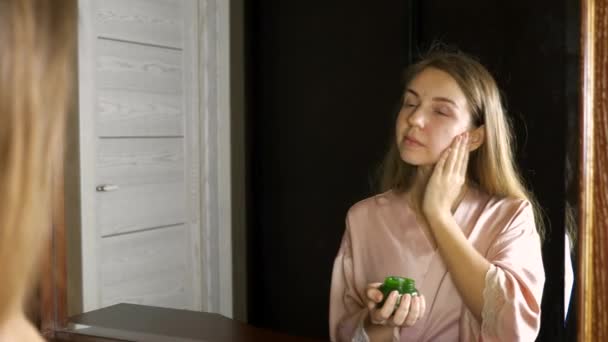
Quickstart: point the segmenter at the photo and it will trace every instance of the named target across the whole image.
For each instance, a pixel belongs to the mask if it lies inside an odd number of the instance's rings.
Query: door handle
[[[99,192],[107,192],[114,191],[119,189],[119,187],[118,185],[108,184],[104,184],[102,185],[98,185],[95,189]]]

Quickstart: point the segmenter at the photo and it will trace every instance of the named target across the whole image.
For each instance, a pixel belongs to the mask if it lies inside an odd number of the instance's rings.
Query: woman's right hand
[[[377,304],[381,302],[383,298],[383,294],[378,288],[383,283],[372,283],[368,285],[366,290],[367,304],[369,311],[369,322],[376,325],[381,325],[393,327],[409,327],[414,325],[418,320],[424,316],[426,308],[426,303],[423,295],[416,295],[404,294],[398,307],[395,310],[395,306],[398,296],[398,292],[394,291],[389,294],[387,299],[381,308],[377,308]]]

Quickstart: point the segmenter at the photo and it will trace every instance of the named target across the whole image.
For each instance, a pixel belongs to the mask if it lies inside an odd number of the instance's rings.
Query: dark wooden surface
[[[582,0],[581,43],[582,58],[581,69],[582,76],[581,89],[581,132],[580,136],[581,156],[580,170],[581,174],[580,221],[581,232],[579,262],[580,271],[578,275],[580,300],[579,307],[578,341],[608,341],[608,255],[608,82],[608,0]]]
[[[68,332],[58,332],[54,341],[122,341],[126,340],[149,341],[177,340],[186,341],[225,341],[238,342],[243,341],[252,342],[263,341],[270,342],[274,341],[293,342],[311,342],[316,340],[300,337],[291,336],[259,328],[230,319],[218,314],[146,306],[131,304],[119,304],[72,317],[69,322],[93,327],[89,332],[94,335],[96,331],[102,336],[108,336],[108,332],[113,336],[120,337],[124,339],[111,339],[87,336]]]
[[[106,338],[81,334],[70,332],[55,332],[53,337],[46,340],[52,342],[112,342],[129,341],[127,340],[112,338]]]

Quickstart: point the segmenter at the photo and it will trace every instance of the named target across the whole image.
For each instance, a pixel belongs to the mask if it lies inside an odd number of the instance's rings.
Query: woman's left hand
[[[455,138],[451,146],[444,151],[434,168],[427,184],[422,204],[422,210],[427,219],[440,217],[442,215],[447,215],[451,214],[452,207],[460,194],[466,179],[466,173],[469,155],[468,142],[468,133],[463,133]]]

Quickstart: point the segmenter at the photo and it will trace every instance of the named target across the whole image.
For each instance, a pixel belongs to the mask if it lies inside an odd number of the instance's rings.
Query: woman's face
[[[466,98],[456,81],[447,73],[435,68],[426,68],[415,77],[408,85],[405,92],[402,105],[396,123],[396,137],[401,159],[408,164],[419,166],[428,166],[436,163],[444,150],[449,147],[455,137],[471,128],[471,116]]]

